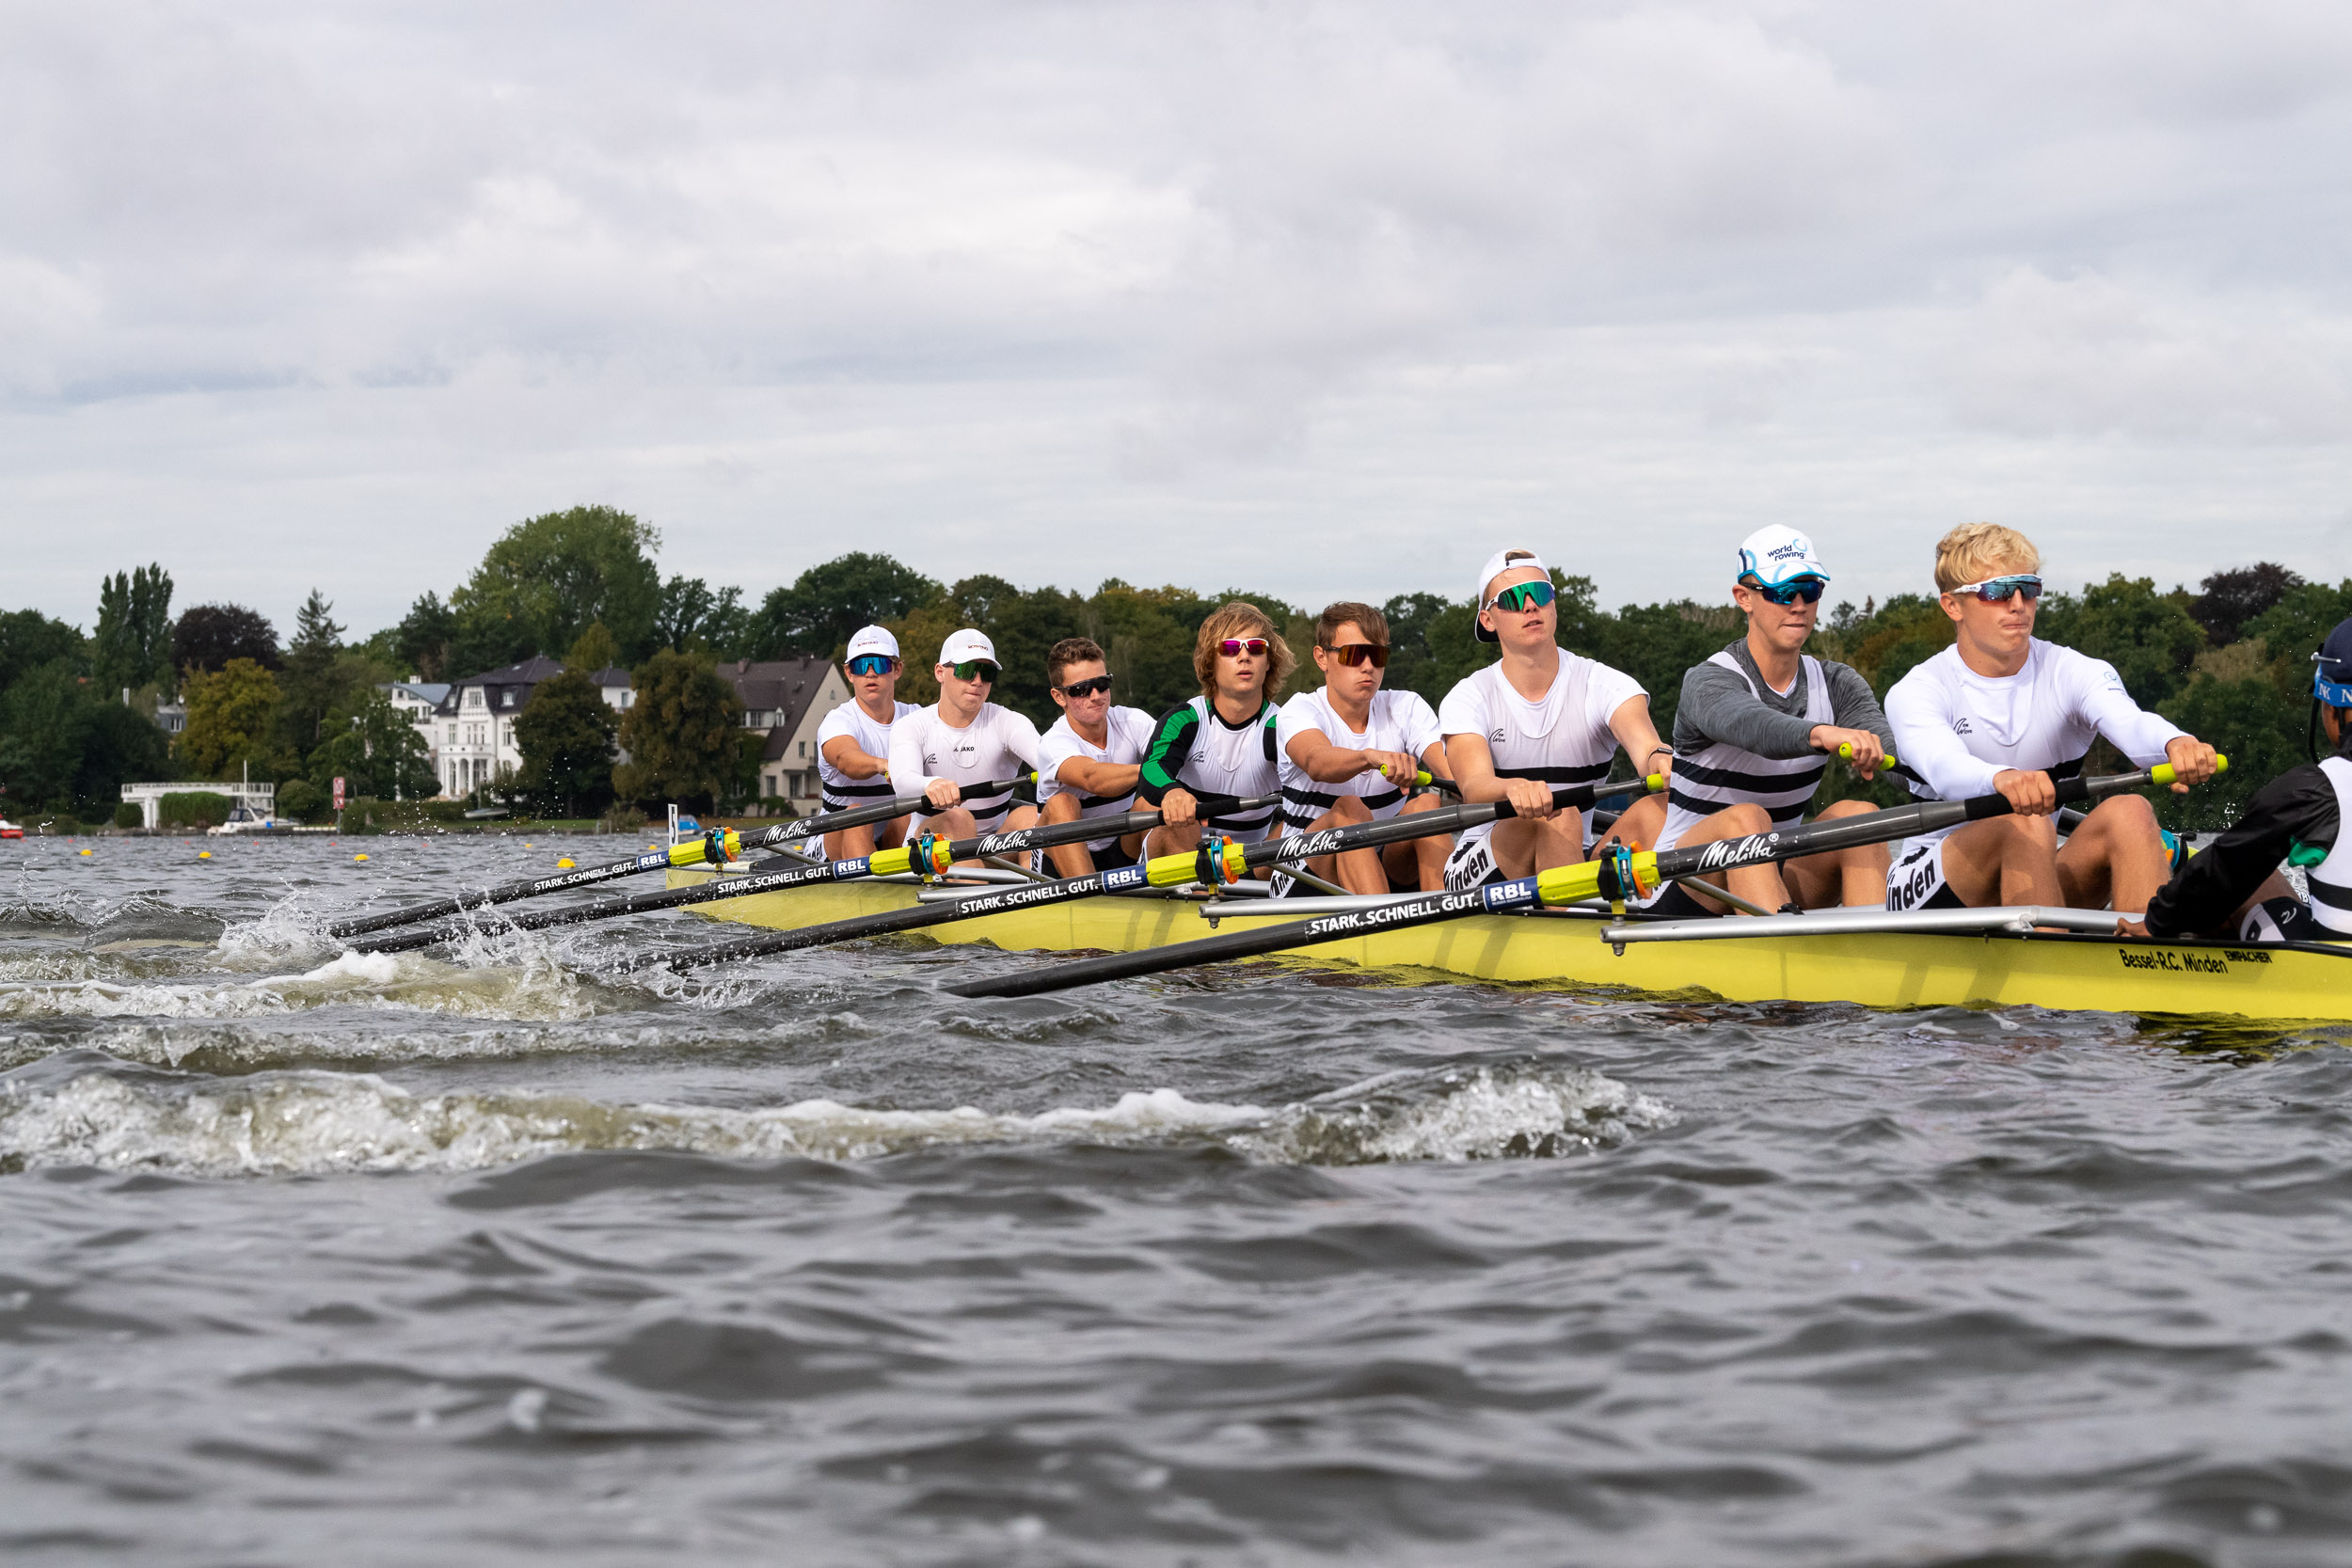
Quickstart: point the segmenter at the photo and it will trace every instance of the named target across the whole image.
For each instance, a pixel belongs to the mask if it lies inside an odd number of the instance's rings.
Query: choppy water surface
[[[312,935],[323,911],[616,853],[613,839],[232,843],[35,841],[0,847],[0,1549],[8,1562],[898,1562],[2305,1563],[2352,1560],[2351,1056],[2328,1036],[2194,1030],[2107,1016],[1705,1006],[1467,985],[1403,987],[1266,966],[1016,1003],[943,998],[949,976],[1024,958],[910,943],[790,956],[693,979],[600,977],[616,951],[713,935],[689,915],[480,943],[453,957],[344,958]]]

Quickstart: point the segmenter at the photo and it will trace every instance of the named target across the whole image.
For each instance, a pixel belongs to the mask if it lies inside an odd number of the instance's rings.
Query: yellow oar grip
[[[912,861],[911,851],[904,847],[879,850],[869,858],[870,874],[879,877],[903,874],[911,870]]]
[[[707,860],[707,843],[703,837],[697,838],[670,846],[668,852],[669,863],[674,866],[685,866],[698,864]],[[733,829],[724,832],[724,841],[728,860],[738,858],[740,853],[740,837]]]
[[[1656,793],[1667,787],[1665,775],[1653,773],[1645,776],[1644,783],[1648,793]]]
[[[1851,760],[1854,755],[1854,749],[1851,741],[1840,744],[1837,754],[1841,759]],[[1895,752],[1890,748],[1882,752],[1884,765],[1893,766],[1897,760]]]
[[[2150,771],[2152,783],[2161,785],[2169,785],[2177,780],[2177,770],[2169,763],[2155,765]],[[2225,754],[2216,753],[2216,775],[2228,772],[2229,768],[2229,759]]]
[[[1198,857],[1190,852],[1152,858],[1146,863],[1150,885],[1156,887],[1179,886],[1194,881]]]

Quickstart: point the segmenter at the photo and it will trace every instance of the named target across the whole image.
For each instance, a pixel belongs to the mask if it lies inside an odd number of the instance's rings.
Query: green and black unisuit
[[[1142,803],[1157,806],[1170,789],[1181,786],[1200,800],[1203,824],[1243,844],[1263,839],[1277,816],[1278,807],[1271,803],[1241,813],[1233,809],[1241,800],[1279,795],[1276,728],[1279,706],[1264,698],[1255,715],[1237,725],[1227,722],[1205,697],[1194,697],[1159,718],[1142,764],[1137,795]]]

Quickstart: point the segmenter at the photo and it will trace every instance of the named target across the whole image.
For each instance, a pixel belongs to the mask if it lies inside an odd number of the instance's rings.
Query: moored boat
[[[4,817],[0,817],[0,839],[21,839],[25,837],[25,831],[23,826],[9,822]]]
[[[2111,914],[2058,910],[1933,911],[1909,917],[1868,911],[1699,921],[1622,921],[1602,909],[1575,908],[1525,914],[1480,914],[1411,928],[1353,936],[1297,950],[1301,959],[1391,971],[1399,981],[1455,976],[1516,983],[1545,983],[1740,1001],[1847,1002],[1875,1007],[2030,1005],[2053,1009],[2352,1022],[2352,944],[2249,944],[2114,938]],[[1301,919],[1348,904],[1375,909],[1381,900],[1257,900],[1106,895],[931,927],[926,933],[944,942],[986,942],[1007,950],[1130,951],[1192,941],[1240,920]],[[693,912],[714,920],[787,930],[907,907],[927,895],[912,883],[874,878],[693,905]],[[704,886],[714,873],[697,866],[668,871],[669,886]]]

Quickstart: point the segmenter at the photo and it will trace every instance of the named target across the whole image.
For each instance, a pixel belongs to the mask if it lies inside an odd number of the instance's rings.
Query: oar
[[[1911,837],[2011,813],[2007,797],[1993,794],[1959,801],[1931,801],[1665,852],[1615,850],[1599,858],[1469,891],[1424,895],[1379,906],[1160,947],[1070,962],[947,987],[949,993],[964,997],[1016,997],[1270,953],[1488,912],[1509,912],[1603,897],[1614,900],[1646,893],[1663,880]],[[2079,800],[2151,783],[2169,785],[2175,770],[2166,764],[2132,774],[2058,782],[2059,800]]]
[[[1175,887],[1197,881],[1221,885],[1236,881],[1250,869],[1295,863],[1321,856],[1467,829],[1518,815],[1508,801],[1459,805],[1423,814],[1402,814],[1382,821],[1272,839],[1246,847],[1222,838],[1206,841],[1197,852],[1155,858],[1143,863],[1077,878],[985,891],[959,898],[789,930],[771,931],[686,952],[635,956],[618,966],[623,972],[661,964],[685,969],[796,950],[1148,887]],[[1655,776],[1611,784],[1591,784],[1552,791],[1555,809],[1582,809],[1601,798],[1663,787],[1662,777]]]
[[[697,864],[715,858],[735,859],[746,850],[775,846],[820,834],[894,818],[927,804],[923,796],[914,794],[840,812],[790,820],[742,836],[730,830],[715,830],[700,837],[614,863],[511,882],[401,910],[338,922],[328,927],[328,936],[342,938],[441,918],[466,911],[543,895],[654,869]],[[724,856],[713,856],[714,841],[723,840]]]
[[[932,875],[946,873],[955,862],[1021,853],[1107,836],[1122,836],[1159,826],[1160,813],[1153,809],[980,835],[961,841],[944,841],[926,834],[909,845],[861,857],[721,877],[705,885],[646,893],[506,917],[505,928],[528,930],[596,921],[817,884],[904,874],[919,868]],[[352,943],[355,951],[373,953],[410,951],[453,942],[472,928],[461,925],[431,927]],[[1233,810],[1253,810],[1279,802],[1279,796],[1242,800]]]

